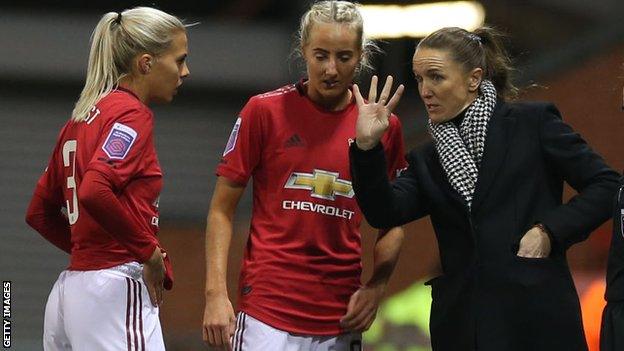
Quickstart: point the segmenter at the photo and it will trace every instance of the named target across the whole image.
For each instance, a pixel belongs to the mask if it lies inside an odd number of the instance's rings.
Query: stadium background
[[[281,0],[171,1],[40,2],[30,0],[0,3],[0,279],[12,281],[12,350],[40,350],[43,312],[49,289],[69,259],[24,224],[24,214],[36,180],[45,167],[59,129],[67,119],[83,83],[91,31],[103,13],[141,5],[154,6],[200,24],[189,29],[191,74],[172,105],[156,107],[156,143],[165,177],[165,187],[161,197],[161,238],[175,264],[176,288],[166,295],[161,317],[168,350],[202,350],[201,331],[204,273],[203,240],[206,213],[214,182],[214,170],[238,112],[250,96],[297,80],[302,74],[301,65],[288,59],[299,17],[310,2]],[[522,98],[555,102],[568,122],[617,170],[624,168],[624,116],[622,100],[624,49],[624,1],[614,0],[483,0],[487,22],[510,34],[508,46],[516,60],[518,84],[531,87]],[[388,288],[388,303],[380,313],[380,321],[367,336],[369,350],[427,350],[426,322],[428,293],[420,283],[439,272],[437,247],[427,219],[407,225],[407,236],[399,264]],[[612,226],[608,222],[596,231],[589,240],[570,249],[569,259],[583,303],[589,345],[596,344],[607,250]],[[392,74],[407,85],[408,90],[397,111],[404,125],[404,135],[408,149],[426,140],[426,116],[416,91],[410,65],[415,38],[390,39],[379,44],[386,53],[374,59],[378,75]],[[250,216],[250,194],[245,195],[237,213],[228,277],[230,294],[234,293]],[[369,227],[363,231],[365,276],[370,273],[371,250],[375,234]],[[423,1],[380,1],[376,4],[409,4]]]

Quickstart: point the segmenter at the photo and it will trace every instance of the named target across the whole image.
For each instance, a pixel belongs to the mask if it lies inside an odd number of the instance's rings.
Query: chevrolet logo
[[[350,181],[343,180],[338,178],[339,174],[338,173],[315,169],[313,174],[305,173],[293,172],[286,183],[285,188],[311,190],[312,192],[311,196],[313,197],[331,200],[335,200],[335,196],[338,195],[351,198],[355,195]]]

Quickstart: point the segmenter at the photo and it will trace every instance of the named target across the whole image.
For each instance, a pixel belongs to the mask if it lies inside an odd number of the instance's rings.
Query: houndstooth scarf
[[[483,155],[488,123],[495,107],[497,94],[494,86],[490,80],[483,80],[480,86],[480,94],[467,109],[459,128],[451,121],[435,124],[429,119],[429,128],[434,141],[443,168],[452,186],[465,200],[470,209],[476,185],[480,163]]]

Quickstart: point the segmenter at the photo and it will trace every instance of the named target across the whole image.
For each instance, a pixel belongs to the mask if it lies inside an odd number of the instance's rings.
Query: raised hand
[[[378,100],[377,99],[377,86],[378,80],[377,76],[373,76],[371,80],[368,101],[366,101],[361,94],[358,86],[354,83],[353,91],[359,111],[358,118],[356,125],[356,143],[358,147],[363,150],[367,150],[373,148],[379,141],[388,127],[390,114],[398,104],[404,90],[404,85],[400,85],[390,99],[389,99],[393,82],[392,76],[388,76]]]

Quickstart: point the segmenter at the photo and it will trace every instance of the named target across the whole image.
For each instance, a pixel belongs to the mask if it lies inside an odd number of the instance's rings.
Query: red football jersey
[[[45,173],[39,179],[35,192],[49,203],[64,207],[71,227],[71,270],[91,270],[107,268],[132,261],[142,262],[149,258],[154,248],[158,243],[156,236],[158,229],[158,200],[162,185],[162,175],[153,142],[153,113],[136,96],[127,90],[120,89],[113,91],[98,102],[85,121],[79,122],[70,121],[63,127]],[[98,172],[112,185],[112,189],[131,222],[141,232],[135,233],[109,233],[80,203],[81,180],[89,169]],[[171,263],[167,262],[167,286],[171,283]],[[132,235],[132,243],[118,239]]]
[[[240,275],[238,307],[250,315],[276,328],[294,333],[312,335],[335,335],[343,332],[339,324],[340,318],[345,314],[350,296],[360,287],[361,259],[360,225],[363,217],[357,205],[351,182],[348,150],[355,137],[355,125],[358,114],[355,102],[350,103],[344,110],[336,112],[325,111],[309,100],[301,83],[289,85],[268,93],[252,97],[240,113],[225,149],[221,163],[217,166],[217,174],[241,184],[246,184],[249,178],[253,177],[253,205],[250,234]],[[389,174],[393,177],[406,166],[400,123],[396,116],[391,116],[389,128],[382,141],[387,154]]]

